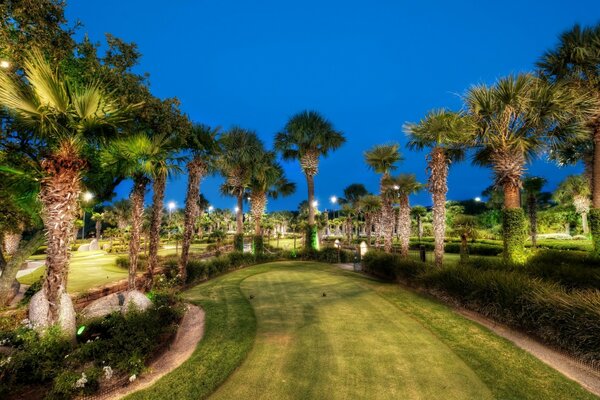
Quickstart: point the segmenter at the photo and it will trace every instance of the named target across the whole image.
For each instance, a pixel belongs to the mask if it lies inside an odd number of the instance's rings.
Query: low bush
[[[594,290],[567,292],[557,283],[547,282],[531,277],[519,272],[493,269],[487,270],[479,270],[467,265],[459,265],[455,267],[432,270],[419,277],[426,287],[443,291],[457,300],[463,305],[495,320],[523,330],[540,338],[590,362],[600,363],[600,291]]]
[[[364,255],[362,262],[363,270],[368,273],[385,279],[396,280],[400,279],[405,280],[411,280],[426,272],[430,268],[429,264],[409,259],[405,259],[398,255],[385,253],[376,251],[369,251]]]
[[[161,346],[165,345],[175,332],[184,310],[177,299],[157,292],[154,298],[154,306],[144,312],[131,311],[126,315],[114,313],[104,318],[89,321],[75,344],[63,336],[61,332],[52,328],[45,335],[40,335],[25,322],[20,328],[0,332],[0,342],[13,348],[13,352],[8,356],[0,355],[0,398],[16,396],[24,390],[36,389],[39,394],[33,397],[42,397],[52,399],[67,399],[77,395],[90,394],[98,389],[101,378],[106,379],[103,372],[106,367],[116,374],[124,376],[140,373],[147,362]]]
[[[347,250],[339,249],[332,247],[325,247],[319,250],[312,250],[308,249],[298,252],[295,258],[299,258],[303,260],[317,261],[321,262],[332,263],[349,263],[354,261],[354,252]]]
[[[272,255],[265,253],[259,255],[255,255],[251,253],[236,252],[232,252],[220,256],[204,260],[194,259],[188,260],[187,271],[187,282],[188,284],[212,278],[217,275],[233,270],[263,262],[273,261],[281,257],[277,254]]]
[[[115,261],[117,266],[124,269],[129,269],[130,264],[129,257],[130,256],[118,256]],[[138,258],[138,264],[137,269],[138,271],[142,271],[146,269],[147,267],[147,256],[143,254],[140,254]]]
[[[499,245],[487,243],[473,242],[468,242],[468,251],[470,255],[493,256],[497,256],[503,252],[503,247]],[[423,245],[427,251],[434,251],[434,243],[429,241],[420,243],[416,242],[410,242],[410,250],[417,250]],[[452,253],[459,254],[461,243],[452,241],[445,244],[444,248],[446,253]]]

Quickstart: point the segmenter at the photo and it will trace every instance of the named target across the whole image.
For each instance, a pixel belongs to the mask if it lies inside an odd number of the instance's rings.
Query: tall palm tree
[[[592,195],[592,201],[590,213],[592,236],[594,243],[594,252],[596,256],[600,255],[600,103],[600,30],[600,23],[592,27],[583,27],[576,25],[571,29],[562,33],[559,38],[559,42],[555,48],[546,52],[537,64],[543,77],[554,82],[561,82],[583,95],[589,95],[594,101],[590,108],[579,107],[578,110],[585,121],[588,131],[583,140],[569,140],[566,145],[559,146],[557,152],[559,161],[571,163],[576,163],[583,160],[586,172],[589,178]]]
[[[153,194],[152,199],[152,206],[150,216],[148,265],[145,284],[147,289],[152,288],[154,272],[158,267],[158,252],[160,245],[160,234],[164,211],[164,201],[167,177],[181,173],[180,162],[183,159],[176,154],[181,150],[181,144],[178,136],[172,135],[156,135],[160,143],[160,148],[156,148],[151,160],[153,171],[151,173]]]
[[[370,247],[371,245],[371,239],[374,221],[375,216],[381,212],[382,201],[380,196],[372,195],[363,195],[359,200],[357,204],[360,211],[363,215],[365,220],[365,229],[367,237],[367,242]]]
[[[255,132],[238,127],[234,127],[221,136],[220,143],[222,150],[219,158],[217,162],[220,170],[226,178],[226,182],[223,188],[225,193],[235,196],[237,200],[236,217],[236,234],[234,245],[236,251],[243,251],[243,197],[252,175],[252,169],[257,155],[263,147],[262,143]]]
[[[384,239],[384,249],[387,253],[392,251],[393,228],[394,223],[393,196],[389,190],[389,182],[390,173],[397,168],[397,163],[402,160],[398,144],[390,144],[388,145],[376,145],[368,151],[364,153],[365,161],[369,167],[377,173],[381,174],[380,185],[381,209],[381,227]]]
[[[276,160],[276,154],[272,151],[264,151],[261,153],[257,154],[257,160],[254,166],[248,188],[248,193],[250,200],[252,216],[254,223],[254,250],[255,254],[261,254],[264,250],[262,239],[263,235],[261,223],[268,197],[275,199],[279,196],[285,196],[293,194],[296,187],[295,183],[290,182],[286,179],[284,171],[280,164]]]
[[[490,87],[482,85],[472,87],[467,93],[466,101],[470,114],[477,125],[476,142],[478,149],[474,159],[476,164],[491,167],[494,173],[496,186],[502,188],[504,193],[503,226],[504,256],[507,261],[518,263],[524,262],[527,256],[524,248],[525,230],[525,216],[521,207],[520,192],[526,164],[550,142],[556,143],[585,135],[586,131],[574,116],[576,107],[585,106],[587,101],[562,85],[549,83],[529,74],[521,74],[500,79],[497,83]]]
[[[401,253],[402,257],[408,257],[409,251],[409,243],[411,231],[411,217],[410,219],[411,209],[409,200],[409,196],[418,192],[422,189],[422,184],[417,181],[415,174],[399,174],[401,175],[389,177],[388,187],[391,191],[390,195],[395,196],[396,199],[399,205],[398,222],[398,228],[401,245]]]
[[[434,251],[435,262],[436,266],[441,267],[443,263],[445,234],[446,230],[446,195],[448,190],[447,183],[448,173],[450,164],[463,159],[465,146],[472,138],[472,128],[468,119],[462,114],[442,109],[429,112],[425,118],[417,124],[411,123],[405,124],[404,130],[410,137],[408,148],[420,150],[428,147],[432,149],[427,157],[427,165],[428,179],[427,188],[432,195],[433,203],[432,211],[433,215],[433,226],[435,246]]]
[[[123,230],[131,223],[131,203],[129,199],[122,199],[114,202],[106,211],[107,215],[107,220],[116,225],[118,229]]]
[[[275,134],[275,149],[282,153],[284,160],[299,160],[302,169],[306,177],[308,192],[308,218],[307,241],[313,249],[318,249],[318,231],[315,225],[314,178],[318,172],[319,159],[342,146],[345,142],[345,138],[342,132],[335,130],[331,122],[315,111],[303,111],[293,116],[289,119],[282,132]]]
[[[165,135],[151,135],[143,132],[126,137],[113,140],[102,153],[102,165],[106,168],[118,171],[124,175],[133,178],[133,187],[130,195],[131,211],[131,227],[129,249],[129,264],[128,286],[129,290],[135,290],[137,269],[139,257],[142,226],[144,219],[144,199],[148,184],[156,178],[156,174],[161,172],[160,165],[165,161],[165,152],[169,147],[169,138]],[[162,207],[162,203],[154,206],[152,207]]]
[[[532,247],[537,247],[537,211],[538,197],[547,181],[542,177],[536,177],[532,176],[530,177],[526,177],[523,182],[523,188],[526,195],[527,208],[529,217],[530,232],[532,243]]]
[[[42,219],[47,233],[46,270],[43,288],[31,308],[45,302],[48,306],[48,314],[43,316],[36,315],[35,325],[42,327],[59,323],[70,335],[74,329],[74,320],[58,319],[63,310],[72,315],[72,305],[66,291],[70,247],[74,223],[77,217],[82,175],[86,168],[86,155],[96,149],[101,138],[115,131],[126,119],[125,114],[136,106],[119,108],[99,83],[73,88],[59,70],[52,67],[39,50],[33,50],[27,57],[24,67],[25,81],[0,68],[0,103],[15,119],[23,130],[32,132],[44,145],[41,161],[40,198],[42,206]]]
[[[212,128],[206,125],[198,124],[193,127],[191,131],[185,138],[184,148],[190,152],[190,157],[187,164],[188,176],[188,180],[185,204],[185,208],[184,225],[181,256],[178,263],[179,277],[182,282],[185,282],[187,275],[187,264],[189,256],[189,251],[194,233],[194,226],[197,219],[200,216],[199,211],[205,207],[198,206],[201,200],[206,203],[200,193],[200,182],[211,170],[214,166],[215,157],[218,156],[219,148],[217,138],[220,128]]]
[[[427,214],[427,210],[425,207],[421,206],[414,206],[411,210],[411,215],[416,219],[417,225],[417,233],[419,241],[422,241],[423,237],[423,219]]]
[[[588,214],[590,210],[590,195],[591,193],[589,184],[586,178],[580,175],[570,175],[561,182],[554,194],[554,198],[560,205],[573,205],[577,213],[581,215],[582,225],[582,230],[584,235],[589,235],[588,218]]]
[[[361,197],[368,194],[366,187],[362,184],[358,183],[354,183],[349,185],[343,190],[344,196],[344,201],[353,204],[357,204]]]

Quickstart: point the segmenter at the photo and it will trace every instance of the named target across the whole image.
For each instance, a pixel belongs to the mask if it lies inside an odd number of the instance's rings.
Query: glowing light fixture
[[[87,202],[91,201],[94,197],[94,194],[88,191],[83,194],[83,200]]]
[[[338,200],[338,198],[334,195],[335,196],[331,196],[330,200],[332,204],[336,204]]]
[[[176,203],[173,201],[172,201],[168,203],[168,207],[169,211],[171,211],[175,209],[176,207]]]
[[[474,201],[477,202],[481,202],[481,198],[479,197],[475,197]]]
[[[10,68],[11,65],[9,61],[5,60],[1,60],[0,63],[0,67],[4,69],[6,69]]]

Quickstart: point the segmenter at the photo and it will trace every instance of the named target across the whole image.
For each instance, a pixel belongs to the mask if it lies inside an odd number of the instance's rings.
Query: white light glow
[[[481,198],[479,197],[475,197],[475,202],[481,202]]]
[[[312,202],[312,206],[314,207],[318,207],[318,202],[319,201],[315,200]]]
[[[208,211],[211,212],[215,209],[214,208],[212,205],[208,207]]]
[[[5,60],[1,60],[0,63],[0,67],[4,69],[6,69],[10,68],[10,62]]]
[[[172,201],[168,203],[168,209],[171,211],[175,209],[176,207],[176,203]]]
[[[336,196],[331,196],[330,200],[332,204],[333,204],[337,203],[338,199]]]
[[[234,210],[236,213],[240,210],[238,206],[237,205],[234,209]]]
[[[87,202],[91,201],[94,197],[94,194],[88,191],[83,194],[83,200]]]

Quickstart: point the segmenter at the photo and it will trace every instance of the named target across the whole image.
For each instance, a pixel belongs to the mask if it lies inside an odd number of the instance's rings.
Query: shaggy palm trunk
[[[158,174],[153,183],[153,200],[149,237],[149,250],[146,287],[148,289],[152,288],[154,271],[158,268],[158,252],[160,245],[160,233],[163,214],[163,207],[166,184],[166,174]]]
[[[418,237],[419,241],[422,241],[423,235],[423,227],[422,218],[419,214],[417,217],[417,221]]]
[[[532,247],[535,248],[537,247],[537,200],[535,195],[532,192],[528,197],[528,210],[530,225],[530,232],[532,243]]]
[[[587,236],[589,233],[588,218],[588,214],[587,212],[583,212],[581,213],[582,227],[582,233]]]
[[[300,159],[301,167],[306,177],[308,194],[308,228],[307,228],[305,245],[309,245],[312,250],[319,250],[318,230],[315,224],[314,186],[314,177],[318,172],[318,153],[315,151],[307,151]]]
[[[352,218],[348,216],[346,219],[346,223],[345,226],[346,230],[347,240],[349,244],[352,243]]]
[[[199,215],[198,200],[200,196],[200,181],[206,172],[206,168],[203,162],[199,158],[195,158],[187,164],[188,172],[188,183],[186,195],[184,221],[184,229],[182,243],[182,252],[178,264],[178,274],[181,282],[185,282],[187,278],[187,265],[189,257],[189,252],[194,232],[194,224]],[[201,236],[201,227],[198,234]]]
[[[409,245],[411,225],[410,214],[410,205],[408,196],[401,196],[399,204],[398,227],[398,231],[400,239],[401,245],[401,253],[402,257],[408,257],[409,253]]]
[[[444,245],[446,225],[446,194],[448,189],[447,182],[449,162],[443,148],[435,147],[428,156],[428,169],[429,173],[428,184],[428,189],[432,195],[433,202],[432,213],[432,221],[434,237],[434,253],[435,265],[442,268],[444,253]]]
[[[13,287],[16,281],[16,276],[22,265],[44,242],[45,238],[43,231],[37,231],[27,243],[16,251],[2,269],[2,273],[0,276],[0,306],[7,306],[14,294]]]
[[[79,210],[78,200],[81,193],[81,172],[85,165],[84,161],[80,159],[75,149],[67,144],[51,157],[41,162],[44,176],[41,181],[40,192],[40,199],[42,206],[41,216],[47,233],[46,270],[42,291],[49,304],[47,321],[50,326],[59,322],[59,314],[61,310],[61,296],[66,292],[70,249],[73,238],[72,234]]]
[[[372,217],[371,215],[367,215],[366,217],[365,215],[365,227],[367,239],[367,243],[369,247],[370,246],[372,245],[372,239],[371,241],[372,233],[372,225],[373,225],[372,221]]]
[[[259,192],[253,191],[251,195],[251,210],[254,221],[254,231],[253,246],[255,254],[262,254],[264,250],[262,226],[262,217],[265,209],[266,203],[267,198],[265,192]]]
[[[100,240],[101,231],[101,227],[102,223],[101,220],[97,220],[95,223],[95,238],[98,240]]]
[[[134,185],[130,197],[132,209],[131,226],[131,236],[129,246],[129,261],[130,261],[128,277],[128,290],[136,290],[136,276],[139,256],[141,232],[142,228],[144,207],[143,206],[146,187],[149,181],[146,177],[140,176],[136,176],[134,179]]]
[[[394,211],[391,198],[385,194],[386,188],[383,182],[388,178],[388,174],[384,174],[381,179],[380,186],[380,195],[382,203],[381,216],[381,223],[380,227],[381,231],[381,236],[383,236],[384,250],[387,253],[391,253],[393,248],[393,235],[394,215]]]
[[[17,251],[22,238],[22,233],[20,232],[16,233],[13,232],[4,234],[4,249],[7,255],[11,256],[15,254]]]

